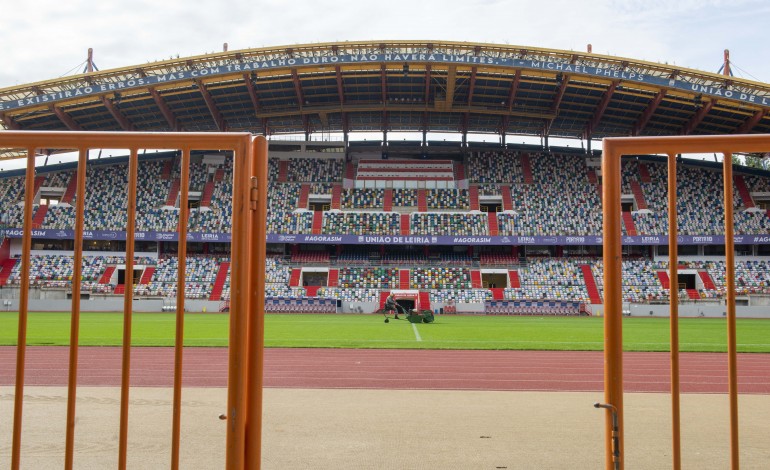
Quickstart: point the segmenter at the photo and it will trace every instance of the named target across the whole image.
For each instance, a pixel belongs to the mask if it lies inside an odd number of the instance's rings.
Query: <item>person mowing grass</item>
[[[394,319],[399,319],[398,312],[398,305],[396,302],[394,294],[390,293],[386,299],[385,306],[386,313],[389,312],[394,312]]]

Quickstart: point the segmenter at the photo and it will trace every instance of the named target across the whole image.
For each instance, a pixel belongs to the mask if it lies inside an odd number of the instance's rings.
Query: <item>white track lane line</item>
[[[413,329],[416,339],[416,341],[421,342],[422,340],[420,335],[418,331],[415,323],[412,323],[411,325]]]

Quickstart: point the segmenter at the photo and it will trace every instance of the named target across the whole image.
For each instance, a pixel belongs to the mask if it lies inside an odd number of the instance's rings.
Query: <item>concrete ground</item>
[[[592,470],[604,467],[604,414],[591,405],[602,398],[601,392],[540,392],[283,389],[265,389],[263,445],[263,469],[549,469]],[[682,460],[684,469],[729,469],[729,420],[726,394],[686,394],[682,396]],[[30,386],[25,391],[21,468],[28,469],[57,469],[63,466],[66,387]],[[629,393],[625,395],[626,427],[626,469],[658,469],[671,467],[670,396],[656,393]],[[119,388],[111,387],[81,387],[78,391],[75,468],[82,469],[115,468],[117,464]],[[182,469],[221,469],[224,465],[225,423],[217,418],[225,410],[226,390],[221,388],[185,388],[183,395]],[[129,432],[129,469],[168,469],[170,460],[171,388],[132,387]],[[741,469],[767,469],[770,461],[770,395],[740,395]],[[13,387],[0,387],[0,468],[10,467]]]

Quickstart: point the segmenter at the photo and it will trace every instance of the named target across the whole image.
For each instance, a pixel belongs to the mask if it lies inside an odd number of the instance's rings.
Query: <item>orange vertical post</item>
[[[227,425],[226,440],[226,468],[230,470],[243,469],[244,465],[246,449],[247,373],[248,355],[247,342],[248,315],[250,311],[250,294],[248,290],[249,274],[247,260],[249,246],[250,178],[250,143],[239,143],[234,155],[233,178],[233,207],[231,251],[232,255],[231,274],[231,301],[229,341]]]
[[[737,370],[736,310],[735,305],[735,273],[733,193],[732,153],[724,152],[723,157],[723,173],[725,224],[726,280],[727,298],[726,302],[727,314],[728,371],[728,382],[730,421],[730,454],[731,469],[737,470],[739,466],[738,409]]]
[[[678,248],[677,193],[676,154],[668,154],[668,196],[669,252],[669,267],[670,317],[670,344],[672,420],[672,469],[677,470],[681,469],[680,434],[680,379],[679,356],[679,314],[678,307],[679,301],[678,278]]]
[[[85,203],[86,165],[88,150],[81,147],[79,151],[76,193],[76,215],[74,235],[75,241],[73,267],[72,294],[72,310],[71,317],[69,363],[67,410],[65,446],[65,469],[72,470],[74,461],[74,447],[78,361],[79,343],[80,297],[82,265],[84,218]]]
[[[124,304],[122,358],[120,417],[118,467],[122,470],[126,469],[127,453],[128,421],[129,392],[130,388],[130,367],[133,299],[133,276],[136,202],[138,163],[138,156],[137,147],[130,149],[128,176],[126,242],[126,258]]]
[[[613,449],[613,421],[611,410],[605,410],[605,457],[607,470],[623,469],[623,375],[622,352],[622,283],[621,208],[621,155],[613,151],[605,139],[602,161],[602,173],[604,180],[602,188],[603,203],[604,265],[604,284],[605,288],[604,307],[604,363],[605,403],[614,407],[617,414],[617,449]],[[615,467],[613,450],[619,454],[619,466]]]
[[[178,243],[177,254],[178,262],[177,285],[175,348],[172,425],[172,439],[171,468],[175,470],[179,468],[180,437],[181,431],[181,414],[182,382],[184,326],[186,266],[188,209],[189,187],[190,148],[183,148],[181,163],[180,202],[180,208],[178,224]]]
[[[24,382],[25,374],[26,342],[28,313],[30,261],[32,222],[32,208],[34,195],[35,157],[35,148],[31,147],[27,149],[27,160],[24,202],[24,216],[22,242],[22,256],[18,326],[15,391],[11,465],[12,470],[18,470],[20,466],[21,435],[22,423]]]
[[[267,189],[268,161],[267,140],[262,136],[257,136],[252,143],[250,174],[250,245],[249,262],[251,270],[250,283],[251,309],[249,310],[248,341],[249,360],[248,365],[248,407],[246,437],[246,455],[245,459],[246,469],[261,469],[261,453],[264,350],[264,319],[266,263]]]

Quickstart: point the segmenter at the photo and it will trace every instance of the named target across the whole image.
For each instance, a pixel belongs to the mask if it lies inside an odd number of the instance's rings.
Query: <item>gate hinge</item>
[[[257,177],[250,177],[250,210],[257,210],[258,194],[258,181]]]

